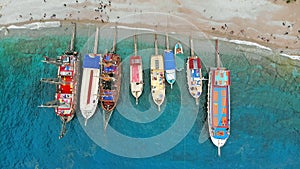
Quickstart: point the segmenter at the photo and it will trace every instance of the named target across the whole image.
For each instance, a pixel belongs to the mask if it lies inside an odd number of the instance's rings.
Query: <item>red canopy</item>
[[[200,58],[190,58],[189,61],[189,69],[200,69],[201,67],[201,63]]]

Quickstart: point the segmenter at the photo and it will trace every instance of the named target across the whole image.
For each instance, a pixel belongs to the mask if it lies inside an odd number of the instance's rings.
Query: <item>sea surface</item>
[[[222,150],[222,155],[218,158],[217,149],[208,138],[207,129],[207,81],[204,81],[203,91],[198,106],[187,90],[185,70],[176,73],[178,78],[173,88],[166,84],[166,99],[159,113],[150,95],[150,73],[149,68],[150,58],[154,53],[154,36],[152,31],[120,30],[118,34],[117,52],[122,58],[122,83],[120,100],[106,131],[103,130],[102,112],[100,105],[95,115],[89,121],[87,126],[83,125],[84,121],[78,108],[75,118],[67,125],[67,133],[62,139],[58,139],[61,126],[61,121],[55,114],[53,109],[37,108],[41,104],[54,99],[55,86],[48,84],[40,83],[40,77],[55,77],[58,69],[53,65],[42,64],[43,56],[55,57],[62,54],[69,46],[72,30],[72,25],[63,25],[57,28],[27,29],[11,29],[5,37],[4,30],[0,31],[0,96],[1,101],[0,110],[0,168],[6,169],[21,168],[69,169],[73,168],[84,169],[129,168],[138,169],[147,168],[182,169],[205,168],[252,168],[273,169],[277,168],[296,169],[300,166],[300,62],[259,47],[232,43],[223,40],[219,41],[219,48],[222,65],[231,70],[231,135]],[[133,34],[138,34],[138,55],[142,55],[144,68],[144,92],[139,101],[139,105],[135,105],[135,100],[129,89],[129,56],[133,55]],[[194,34],[194,44],[195,52],[202,60],[203,74],[206,79],[209,68],[214,66],[214,40],[210,40],[201,35]],[[81,55],[92,52],[94,40],[95,27],[90,25],[82,25],[77,28],[75,48]],[[114,30],[107,27],[100,30],[98,53],[104,53],[106,49],[111,50]],[[178,40],[183,41],[185,55],[190,56],[188,35],[174,34],[169,35],[171,50]],[[165,48],[164,33],[160,33],[158,37],[159,53],[162,54]]]

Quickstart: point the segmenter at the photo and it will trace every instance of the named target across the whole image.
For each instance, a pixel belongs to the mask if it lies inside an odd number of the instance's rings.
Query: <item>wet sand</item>
[[[146,27],[156,29],[180,32],[186,32],[199,31],[204,33],[210,38],[217,37],[229,39],[235,39],[254,42],[271,48],[274,52],[291,54],[296,55],[300,55],[300,9],[300,1],[288,3],[276,0],[256,0],[250,1],[228,0],[213,0],[209,2],[202,0],[197,1],[189,0],[184,1],[178,0],[171,0],[162,2],[158,1],[144,1],[136,0],[126,1],[120,0],[112,1],[90,1],[80,0],[69,2],[60,1],[56,0],[52,1],[47,1],[29,0],[20,1],[12,0],[4,0],[0,5],[0,26],[20,25],[32,22],[50,21],[73,22],[85,24],[87,23],[98,24],[112,22],[117,22],[121,25],[125,25],[133,27]],[[195,26],[195,30],[185,30],[183,25],[179,25],[185,22],[177,23],[175,19],[178,17]],[[159,17],[162,15],[168,15],[171,17]],[[151,16],[145,19],[145,15]],[[157,15],[152,17],[151,15]]]

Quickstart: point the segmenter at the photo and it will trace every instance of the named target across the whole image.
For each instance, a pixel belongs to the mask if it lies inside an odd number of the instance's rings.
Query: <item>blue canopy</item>
[[[83,64],[83,68],[89,68],[100,69],[100,55],[93,56],[89,55],[85,55],[84,57]]]
[[[106,101],[113,101],[113,96],[111,95],[106,96],[108,95],[104,96],[102,96],[102,99]]]
[[[165,70],[174,70],[176,68],[175,63],[174,55],[172,51],[165,51],[164,54],[164,66]]]

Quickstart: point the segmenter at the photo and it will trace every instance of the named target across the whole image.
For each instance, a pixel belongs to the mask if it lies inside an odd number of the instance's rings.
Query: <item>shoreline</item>
[[[121,25],[136,27],[143,27],[156,30],[159,29],[163,31],[168,30],[185,34],[198,31],[211,39],[215,37],[218,37],[230,40],[239,40],[252,42],[272,49],[273,52],[279,53],[285,53],[291,55],[300,55],[300,1],[294,1],[288,4],[284,1],[272,0],[254,0],[250,1],[230,0],[214,0],[209,3],[203,0],[196,1],[192,0],[170,0],[162,2],[158,1],[150,1],[131,0],[129,1],[117,0],[113,2],[104,0],[100,2],[79,0],[75,2],[62,2],[59,0],[48,1],[30,0],[25,0],[21,2],[5,0],[0,5],[0,27],[7,27],[11,25],[21,26],[25,24],[30,24],[36,22],[53,22],[58,21],[63,24],[73,22],[80,24],[88,24],[103,25],[117,22]],[[30,5],[34,2],[34,6]]]
[[[204,30],[203,33],[211,40],[218,38],[223,41],[236,44],[252,46],[271,51],[277,53],[282,56],[288,57],[295,60],[300,60],[300,48],[290,49],[285,49],[282,45],[266,43],[250,38],[246,38],[229,35],[225,34],[221,32],[216,32],[208,30]],[[108,24],[115,24],[113,23],[99,23],[98,21],[84,20],[68,20],[50,19],[48,20],[41,20],[43,21],[38,20],[28,21],[15,23],[4,25],[0,25],[0,32],[4,29],[10,30],[11,29],[25,29],[32,30],[37,29],[50,28],[61,27],[61,25],[75,23],[81,25],[101,25],[100,28]],[[151,26],[146,24],[142,25],[133,24],[119,23],[117,24],[124,29],[135,29],[140,30],[144,29],[150,31],[154,31],[153,26]],[[161,30],[165,30],[162,26]]]

